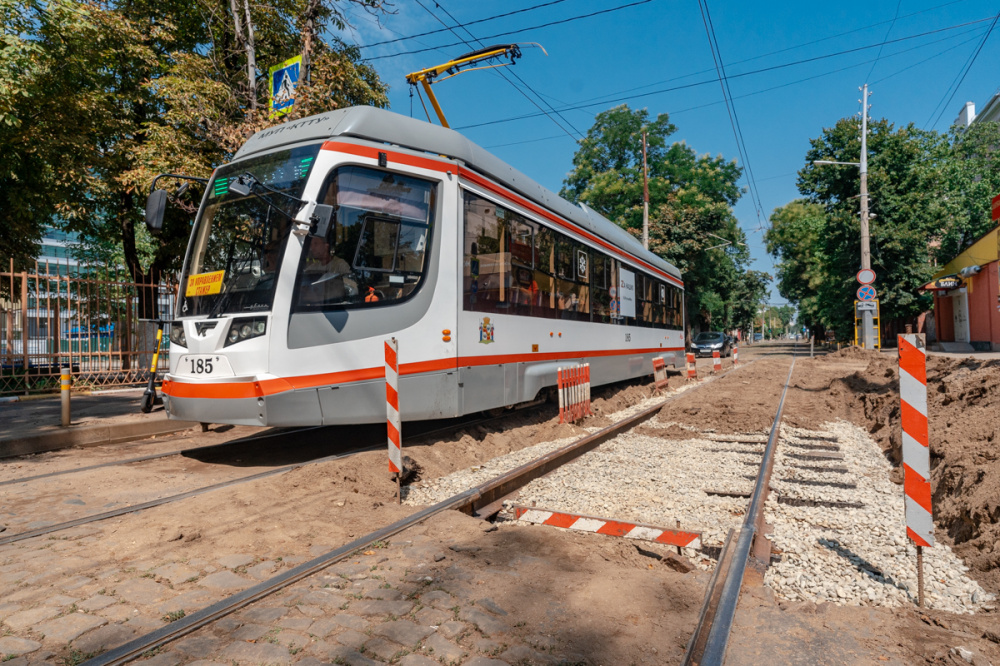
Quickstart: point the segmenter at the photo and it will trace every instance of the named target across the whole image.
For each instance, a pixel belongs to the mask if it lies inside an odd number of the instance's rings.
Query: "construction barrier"
[[[560,423],[575,421],[592,414],[590,407],[590,382],[589,363],[568,368],[559,368],[557,374],[559,402]]]
[[[654,373],[655,388],[659,390],[667,387],[668,383],[668,379],[666,365],[662,357],[652,358]]]
[[[719,351],[713,351],[713,372],[717,373],[721,371],[722,368],[721,363],[721,356]]]
[[[701,547],[701,533],[678,530],[671,530],[644,524],[618,521],[584,515],[558,512],[532,507],[512,506],[516,519],[520,521],[612,536],[649,541],[667,545],[697,549]]]
[[[738,346],[734,344],[732,353],[733,365],[734,367],[739,365],[738,360]]]
[[[923,335],[906,334],[898,336],[902,439],[902,456],[904,471],[905,512],[908,537],[918,546],[933,546],[934,542],[929,462],[929,445],[927,407],[926,368],[926,353]]]
[[[697,380],[696,359],[694,353],[686,353],[687,371],[687,380]]]
[[[398,379],[398,342],[394,337],[385,342],[385,363],[386,395],[389,471],[397,475],[402,471],[401,452],[401,428],[399,408]]]

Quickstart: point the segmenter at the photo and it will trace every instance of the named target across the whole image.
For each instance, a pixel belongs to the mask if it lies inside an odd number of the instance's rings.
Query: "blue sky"
[[[577,140],[588,131],[597,113],[622,103],[657,114],[666,112],[678,129],[671,139],[685,142],[696,151],[749,163],[759,195],[761,215],[748,192],[734,210],[748,236],[755,269],[774,272],[761,238],[770,212],[798,196],[795,182],[811,140],[839,119],[860,112],[860,86],[868,81],[872,91],[870,116],[927,129],[946,130],[967,100],[981,108],[1000,87],[996,64],[1000,54],[1000,28],[982,43],[1000,7],[981,0],[902,0],[754,3],[712,0],[708,7],[746,149],[742,159],[721,92],[698,0],[465,0],[397,0],[391,14],[375,18],[356,8],[347,9],[353,27],[341,35],[358,46],[390,87],[391,110],[425,118],[419,99],[411,96],[404,75],[491,44],[538,42],[548,52],[527,47],[514,69],[519,89],[545,109],[549,104],[561,114],[547,116],[496,71],[468,72],[433,87],[451,126],[552,190],[558,191],[571,167]],[[376,46],[370,45],[473,21],[475,25]],[[980,52],[952,97],[965,66],[982,45]],[[772,303],[784,302],[772,288]],[[513,16],[480,21],[513,11]]]

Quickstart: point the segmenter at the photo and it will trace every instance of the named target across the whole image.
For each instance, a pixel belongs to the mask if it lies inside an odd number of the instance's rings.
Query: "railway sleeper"
[[[788,466],[796,468],[821,473],[828,473],[844,474],[849,473],[849,469],[841,467],[822,467],[792,463],[788,463]]]
[[[806,444],[795,442],[784,442],[792,447],[812,450],[841,451],[840,447],[836,445],[814,444]]]
[[[789,483],[793,483],[802,485],[850,489],[856,489],[858,485],[850,483],[814,480],[809,479],[787,478],[783,478],[782,480]]]
[[[827,500],[817,500],[802,498],[783,496],[779,496],[777,500],[779,503],[794,506],[814,508],[842,508],[846,509],[855,508],[863,508],[867,505],[859,502],[847,502]]]

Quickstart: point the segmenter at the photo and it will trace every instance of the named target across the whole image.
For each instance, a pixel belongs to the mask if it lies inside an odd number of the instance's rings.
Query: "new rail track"
[[[179,639],[254,602],[260,600],[321,571],[359,551],[399,533],[445,511],[456,510],[484,519],[490,518],[499,512],[505,499],[532,481],[545,475],[656,415],[662,408],[685,392],[672,396],[625,419],[470,489],[464,491],[304,563],[156,630],[84,662],[84,666],[107,666],[127,663],[150,651]],[[690,390],[698,390],[716,380],[740,369],[749,363],[719,375],[710,377]]]

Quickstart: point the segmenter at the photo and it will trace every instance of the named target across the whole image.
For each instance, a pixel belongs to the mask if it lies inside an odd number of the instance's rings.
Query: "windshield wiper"
[[[334,206],[310,202],[272,188],[260,182],[258,178],[249,172],[245,172],[228,185],[229,191],[244,196],[255,196],[263,201],[271,208],[279,212],[296,224],[292,232],[302,237],[307,234],[326,237],[334,210]],[[256,191],[256,187],[287,198],[298,204],[311,207],[308,211],[308,223],[299,222],[294,215],[290,214],[278,206],[269,199]]]

